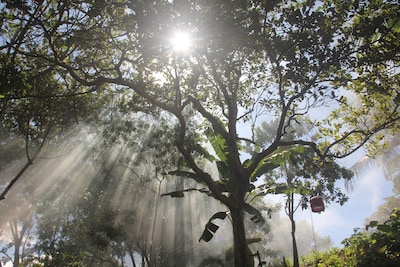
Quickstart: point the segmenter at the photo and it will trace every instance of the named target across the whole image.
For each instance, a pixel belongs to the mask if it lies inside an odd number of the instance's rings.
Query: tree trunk
[[[185,210],[185,203],[179,197],[175,201],[175,224],[174,245],[173,258],[174,266],[185,266],[185,238],[186,232],[184,218],[185,218],[185,214],[188,215]],[[184,190],[183,179],[178,179],[176,186],[176,190]],[[192,218],[189,215],[188,218]]]
[[[247,244],[246,237],[244,222],[244,215],[242,209],[234,208],[230,209],[232,220],[233,233],[234,243],[233,249],[234,255],[234,267],[253,267]]]
[[[294,267],[299,267],[299,261],[297,245],[295,234],[296,228],[294,217],[294,211],[295,213],[294,204],[294,195],[292,192],[290,196],[288,196],[288,202],[289,206],[288,209],[288,214],[290,219],[291,225],[291,233],[292,241],[293,257]]]
[[[292,231],[291,230],[292,239],[293,255],[294,267],[299,267],[299,261],[297,245],[295,234],[295,222],[291,217]]]
[[[18,222],[15,220],[13,220],[9,222],[14,242],[14,254],[13,265],[14,267],[18,267],[20,264],[20,256],[21,256],[20,252],[23,236],[24,238],[25,234],[27,227],[25,222],[24,222],[20,231],[20,233],[18,229]]]

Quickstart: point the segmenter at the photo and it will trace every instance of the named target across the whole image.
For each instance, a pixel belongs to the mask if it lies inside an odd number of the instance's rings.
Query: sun
[[[172,49],[177,52],[187,52],[192,46],[192,40],[191,35],[187,32],[181,31],[177,31],[172,34],[170,41]]]

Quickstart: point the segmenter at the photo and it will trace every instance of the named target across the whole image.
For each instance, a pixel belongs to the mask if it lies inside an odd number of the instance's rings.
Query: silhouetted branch
[[[49,134],[51,128],[50,126],[47,130],[39,147],[35,153],[32,157],[30,157],[28,152],[28,148],[26,148],[27,150],[27,162],[18,173],[10,182],[1,194],[0,197],[0,201],[5,199],[5,196],[8,192],[20,178],[25,172],[33,163],[33,162],[38,156],[43,148]],[[28,146],[27,144],[28,140],[26,140],[26,147]]]

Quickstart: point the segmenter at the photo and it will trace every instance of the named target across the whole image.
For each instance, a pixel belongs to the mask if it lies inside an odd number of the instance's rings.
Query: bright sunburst
[[[192,39],[189,33],[181,31],[178,31],[173,34],[172,35],[170,40],[171,44],[173,50],[177,52],[186,52],[191,48],[192,44]]]

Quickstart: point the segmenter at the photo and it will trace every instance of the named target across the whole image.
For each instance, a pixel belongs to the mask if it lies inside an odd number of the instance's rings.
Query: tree
[[[34,162],[42,156],[44,147],[49,143],[54,147],[65,137],[63,135],[72,124],[77,124],[80,120],[87,119],[89,109],[93,110],[106,102],[108,98],[90,99],[86,95],[78,94],[69,95],[69,90],[78,90],[81,86],[75,82],[67,84],[62,80],[66,78],[62,73],[56,71],[53,66],[43,66],[40,59],[23,59],[9,47],[2,49],[0,53],[0,60],[2,64],[0,71],[0,132],[3,138],[11,143],[22,138],[24,145],[16,145],[16,151],[24,150],[26,160],[25,164],[21,165],[20,170],[7,184],[0,194],[0,201],[4,199],[8,192]],[[19,43],[15,46],[23,45]]]
[[[306,220],[296,220],[296,240],[298,247],[298,253],[300,258],[309,255],[314,251],[327,251],[331,248],[332,244],[331,240],[329,236],[324,236],[314,230],[312,225]],[[290,219],[288,220],[287,216],[279,216],[277,215],[272,217],[271,224],[272,231],[270,232],[271,238],[267,247],[276,251],[275,261],[281,261],[282,257],[289,259],[293,257],[292,240],[290,231],[291,227]]]
[[[348,198],[336,184],[338,180],[343,180],[347,183],[353,176],[353,172],[343,167],[332,161],[319,162],[315,160],[316,154],[310,149],[305,149],[301,151],[293,151],[289,154],[283,156],[285,160],[281,161],[279,168],[274,169],[265,173],[265,184],[257,186],[263,196],[267,193],[283,194],[286,195],[285,211],[290,221],[291,227],[292,251],[294,266],[299,266],[299,260],[298,249],[296,239],[296,224],[294,216],[299,207],[306,209],[312,196],[320,196],[328,203],[335,200],[343,205]],[[287,126],[288,135],[284,138],[289,141],[299,139],[310,134],[311,125],[307,123],[308,118],[297,118],[295,122]],[[277,127],[278,121],[273,121],[269,123],[264,122],[254,130],[254,139],[257,146],[265,146],[266,143],[272,142],[271,137],[271,131]],[[301,196],[296,201],[296,195]],[[250,146],[249,151],[252,152]]]
[[[306,151],[301,155],[291,155],[290,160],[282,165],[284,170],[282,172],[286,179],[285,185],[288,187],[283,191],[286,193],[286,202],[285,211],[291,222],[291,233],[293,250],[293,259],[295,267],[299,267],[299,258],[295,232],[296,232],[296,223],[294,218],[294,214],[301,205],[303,209],[308,207],[308,200],[314,195],[320,196],[328,203],[336,199],[342,206],[347,199],[348,199],[342,191],[334,184],[339,180],[349,180],[353,176],[352,172],[340,166],[334,162],[326,162],[323,164],[315,164],[312,159],[313,157]],[[296,205],[295,198],[295,194],[301,195],[301,199]],[[300,160],[301,164],[297,164]],[[277,190],[277,193],[282,193]]]
[[[32,250],[34,243],[32,232],[34,227],[34,205],[24,199],[24,193],[19,193],[16,198],[11,198],[15,206],[10,208],[10,204],[2,207],[2,216],[0,224],[0,230],[2,237],[1,243],[2,243],[1,253],[3,254],[1,261],[5,263],[10,261],[14,267],[18,266],[31,256]]]
[[[42,266],[94,266],[98,265],[105,266],[126,266],[126,262],[130,254],[128,242],[130,241],[121,224],[117,220],[118,216],[117,212],[107,207],[100,209],[91,205],[97,202],[94,198],[100,196],[93,191],[85,193],[79,201],[75,203],[76,207],[71,207],[71,202],[65,201],[69,196],[65,195],[57,200],[42,206],[47,210],[41,210],[38,214],[37,230],[35,234],[37,241],[35,248],[37,253],[30,258],[30,261],[42,264]],[[126,214],[126,219],[130,219],[131,214]],[[132,257],[131,260],[135,267],[135,261]]]
[[[399,143],[400,135],[398,134],[394,136],[385,137],[389,140],[388,142],[388,146],[383,150],[381,154],[376,157],[365,156],[352,167],[356,172],[360,172],[368,170],[370,167],[383,168],[385,179],[393,183],[392,192],[394,194],[386,198],[385,199],[385,203],[379,206],[369,219],[366,219],[366,221],[372,221],[377,220],[383,222],[389,217],[392,211],[400,205],[400,176],[398,163],[400,155],[399,154]]]
[[[105,87],[106,92],[119,94],[120,99],[131,112],[139,110],[152,114],[153,110],[160,110],[161,116],[172,116],[171,123],[176,125],[176,133],[171,141],[181,153],[187,171],[186,176],[206,186],[209,194],[228,207],[233,226],[235,266],[250,266],[244,223],[245,198],[254,188],[252,184],[267,171],[280,164],[269,164],[280,151],[294,151],[303,147],[311,149],[322,161],[345,157],[367,144],[377,152],[383,141],[379,134],[384,128],[396,132],[399,128],[398,74],[397,77],[399,28],[396,3],[388,1],[303,1],[219,1],[121,1],[109,3],[102,1],[37,1],[25,2],[2,1],[1,12],[3,16],[1,50],[25,60],[14,62],[21,65],[33,58],[43,63],[33,69],[39,73],[50,67],[62,77],[68,91],[65,96],[83,95],[91,99],[101,98]],[[252,140],[239,130],[246,122],[261,119],[259,114],[271,114],[279,120],[271,143],[255,149],[253,155],[243,155],[242,144]],[[330,117],[323,119],[317,118],[312,122],[323,143],[307,137],[287,141],[287,125],[316,108],[330,104],[333,109]],[[168,42],[170,31],[177,28],[188,30],[194,37],[195,46],[190,54],[178,54],[170,49]],[[199,155],[213,157],[226,172],[224,178],[213,177],[196,161]],[[214,137],[220,153],[212,155],[206,153],[204,136]],[[352,92],[363,97],[363,108],[355,108],[344,92]],[[19,91],[22,96],[36,100],[40,95]],[[187,135],[189,127],[196,130],[196,137]],[[188,110],[194,110],[196,121],[187,115]],[[372,108],[380,110],[379,114],[371,116],[369,112]],[[31,72],[29,63],[20,73]],[[76,87],[67,87],[75,82],[80,84]],[[1,98],[11,100],[16,97],[5,97]]]

